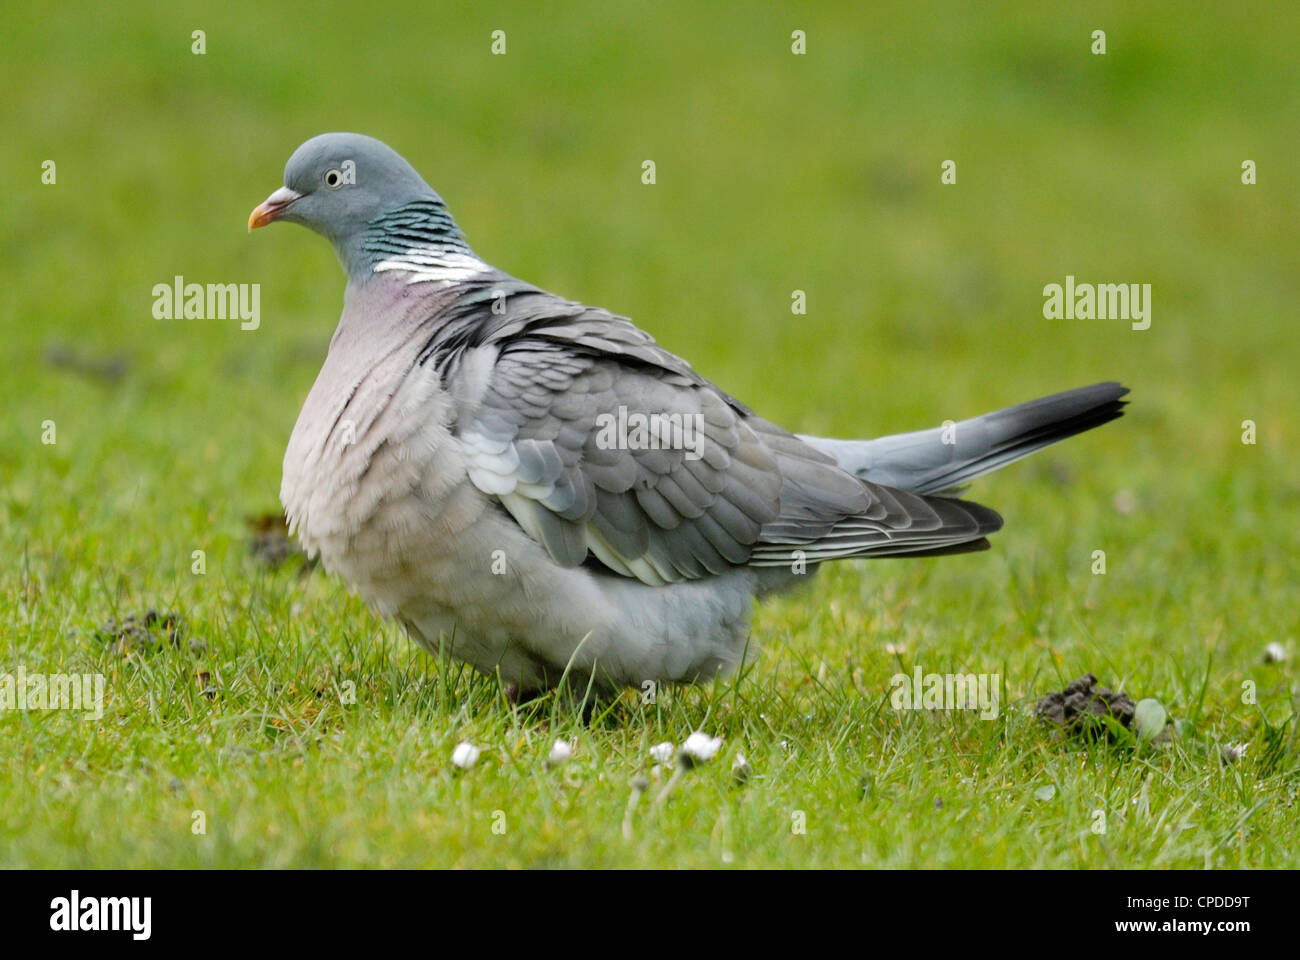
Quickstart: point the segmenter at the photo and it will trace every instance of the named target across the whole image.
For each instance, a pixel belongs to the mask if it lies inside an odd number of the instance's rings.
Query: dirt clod
[[[96,635],[101,642],[114,644],[118,653],[122,654],[155,649],[166,643],[179,647],[185,635],[185,618],[177,611],[160,612],[151,608],[141,615],[130,614],[119,620],[115,616],[104,622],[96,631]],[[201,641],[191,641],[191,649],[195,649],[195,642],[201,645]]]
[[[247,517],[245,521],[250,533],[247,543],[250,555],[272,569],[277,569],[292,559],[300,560],[304,572],[315,564],[309,561],[297,542],[289,536],[287,521],[283,513],[266,513],[260,515]]]
[[[1101,718],[1110,716],[1127,728],[1132,728],[1135,703],[1127,694],[1099,687],[1095,676],[1090,673],[1067,685],[1063,691],[1049,693],[1038,702],[1034,712],[1072,734],[1089,733],[1095,735],[1104,728]]]
[[[95,355],[76,349],[65,344],[53,344],[46,349],[46,360],[51,366],[72,371],[92,379],[108,382],[117,382],[128,372],[130,365],[128,358],[121,354]]]

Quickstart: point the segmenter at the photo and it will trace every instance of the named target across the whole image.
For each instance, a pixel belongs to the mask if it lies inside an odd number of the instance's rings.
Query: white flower
[[[574,752],[575,746],[573,742],[565,741],[561,739],[557,739],[554,743],[548,757],[548,763],[552,766],[558,766],[571,758]]]
[[[1265,663],[1279,663],[1287,660],[1287,653],[1285,648],[1281,642],[1273,641],[1266,645],[1263,658]]]
[[[468,742],[460,742],[453,750],[451,759],[453,764],[462,769],[471,769],[477,762],[481,752],[479,748]]]
[[[650,749],[650,755],[658,764],[667,764],[671,762],[676,748],[672,742],[663,742],[655,746]]]
[[[1230,743],[1225,745],[1222,749],[1223,758],[1230,763],[1234,763],[1240,760],[1244,757],[1249,745],[1248,743]]]
[[[722,746],[723,739],[711,736],[697,730],[689,736],[682,746],[682,755],[692,760],[707,761],[713,758]]]

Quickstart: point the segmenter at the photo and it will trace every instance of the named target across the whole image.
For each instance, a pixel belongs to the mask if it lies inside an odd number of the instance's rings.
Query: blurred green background
[[[756,620],[765,641],[821,654],[806,618],[924,583],[923,616],[1000,611],[952,641],[981,662],[1023,654],[1022,681],[1051,666],[1030,656],[1049,644],[1062,677],[1107,665],[1110,676],[1204,673],[1207,654],[1223,666],[1212,688],[1228,704],[1264,642],[1295,638],[1300,484],[1296,461],[1300,212],[1297,189],[1300,6],[1266,3],[915,4],[313,3],[6,4],[1,42],[0,306],[7,362],[0,383],[0,662],[59,663],[87,649],[76,637],[110,614],[172,604],[238,644],[273,643],[282,620],[246,547],[245,517],[278,509],[280,456],[338,317],[344,279],[326,242],[294,226],[245,234],[247,212],[280,183],[285,159],[304,138],[329,130],[357,130],[390,142],[439,190],[483,259],[543,287],[626,315],[766,417],[798,431],[853,437],[922,428],[1097,380],[1120,379],[1134,390],[1125,419],[980,483],[971,496],[1002,511],[1008,525],[985,558],[842,566],[806,596],[781,602]],[[1154,307],[1149,331],[1115,320],[1045,321],[1042,288],[1070,274],[1080,281],[1151,283]],[[151,288],[180,274],[188,281],[261,284],[261,329],[244,333],[237,321],[153,319]],[[276,584],[273,588],[311,630],[384,631],[331,579]],[[879,650],[886,638],[848,625],[833,650]],[[118,359],[125,373],[116,379],[75,369]],[[1093,549],[1109,553],[1105,580],[1088,572]],[[208,575],[191,576],[191,551],[207,550]],[[790,314],[792,290],[807,291],[807,316]],[[791,55],[792,30],[807,31],[807,55]],[[491,56],[491,31],[506,31],[507,55]],[[957,185],[940,185],[943,161],[956,161]],[[1242,161],[1257,163],[1258,185],[1241,184]],[[1257,422],[1258,444],[1240,443],[1244,419]],[[1107,54],[1090,54],[1094,29],[1106,30]],[[44,420],[57,422],[57,445],[40,443]],[[44,160],[57,162],[57,184],[40,183]],[[1001,616],[1014,594],[1034,612]],[[645,159],[657,163],[657,184],[640,182]],[[191,53],[192,30],[205,31],[206,54]]]
[[[99,476],[104,494],[139,486],[143,472],[214,507],[230,498],[272,501],[280,450],[338,313],[343,280],[325,243],[289,228],[245,236],[246,213],[279,183],[285,158],[307,136],[335,128],[364,131],[392,143],[442,192],[479,253],[502,268],[554,290],[629,315],[719,383],[789,427],[857,436],[934,423],[1096,379],[1121,378],[1136,388],[1134,420],[1088,449],[1118,452],[1132,481],[1171,481],[1280,454],[1293,432],[1299,205],[1291,181],[1297,142],[1295,13],[1280,5],[1112,4],[1038,17],[1036,5],[782,5],[663,5],[640,11],[593,4],[309,4],[292,11],[228,2],[8,7],[3,51],[4,325],[14,368],[5,380],[4,467],[22,502],[43,496],[37,465]],[[1116,321],[1044,321],[1041,288],[1065,277],[1153,284],[1153,329],[1135,334]],[[221,322],[153,320],[150,289],[178,274],[199,282],[260,282],[263,329],[249,334]],[[134,374],[115,392],[42,367],[50,342],[130,356]],[[143,471],[122,435],[138,438],[143,420],[165,472]],[[51,417],[61,424],[58,451],[32,449],[33,425]],[[1260,422],[1258,450],[1230,443],[1244,417]],[[790,316],[790,290],[808,291],[808,316]],[[1090,31],[1107,29],[1108,54],[1089,55]],[[808,55],[790,54],[792,28],[808,31]],[[958,185],[940,187],[940,163],[957,161]],[[508,54],[489,55],[491,30],[507,31]],[[1242,160],[1258,163],[1259,185],[1240,184]],[[57,161],[58,185],[40,185],[44,159]],[[656,160],[658,184],[639,182],[643,159]],[[207,55],[190,53],[192,29],[206,31]]]

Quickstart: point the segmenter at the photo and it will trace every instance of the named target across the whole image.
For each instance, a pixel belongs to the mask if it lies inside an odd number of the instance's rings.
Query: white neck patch
[[[380,273],[397,271],[410,273],[407,284],[432,282],[447,286],[466,280],[489,270],[489,265],[472,254],[459,251],[429,247],[416,247],[407,250],[406,253],[383,260],[374,265],[373,272]]]

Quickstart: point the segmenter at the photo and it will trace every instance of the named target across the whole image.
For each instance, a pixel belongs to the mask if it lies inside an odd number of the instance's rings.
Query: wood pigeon
[[[302,408],[284,457],[281,496],[288,519],[307,550],[433,653],[443,649],[526,694],[554,687],[561,679],[607,691],[654,682],[697,682],[734,668],[744,656],[754,598],[806,581],[824,561],[855,557],[931,556],[985,549],[1002,522],[998,513],[956,495],[969,480],[1121,415],[1126,388],[1114,382],[1084,387],[938,428],[871,440],[840,440],[796,435],[766,420],[704,377],[624,317],[557,296],[493,268],[473,252],[441,198],[405,159],[376,138],[331,132],[303,143],[288,160],[283,183],[250,215],[249,230],[280,220],[304,225],[331,241],[348,276],[342,314],[321,370]]]

